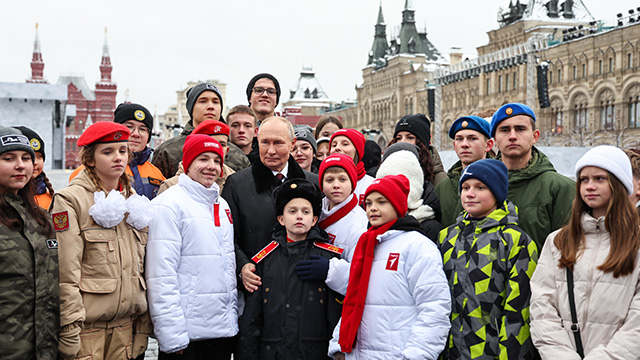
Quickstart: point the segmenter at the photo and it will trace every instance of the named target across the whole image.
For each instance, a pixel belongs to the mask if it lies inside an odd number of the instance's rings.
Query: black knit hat
[[[221,113],[224,108],[222,96],[220,91],[217,86],[211,83],[199,83],[193,87],[188,90],[186,94],[187,95],[186,106],[189,115],[192,120],[193,116],[193,108],[197,100],[202,93],[206,91],[213,91],[218,96],[220,103],[221,109]],[[219,120],[223,121],[221,116]]]
[[[24,126],[15,126],[14,128],[18,129],[21,133],[27,137],[30,145],[34,152],[35,153],[41,153],[44,162],[45,158],[45,144],[41,137],[33,130]]]
[[[123,124],[127,121],[132,120],[138,121],[143,123],[149,130],[151,133],[153,130],[153,125],[154,121],[153,117],[147,108],[139,104],[133,103],[123,103],[118,105],[118,106],[114,112],[114,122],[118,123]],[[149,141],[151,137],[150,135],[148,141]]]
[[[35,154],[33,149],[30,144],[29,140],[27,136],[23,135],[21,131],[15,128],[9,127],[4,127],[0,126],[0,154],[11,151],[24,151],[28,152],[31,156],[33,161],[35,161]]]
[[[419,113],[404,116],[396,125],[394,132],[394,139],[399,131],[406,131],[411,133],[421,140],[425,146],[429,145],[431,141],[430,128],[431,124],[428,118],[423,114]]]
[[[293,199],[298,198],[302,198],[308,200],[312,206],[314,216],[319,216],[321,210],[322,196],[319,188],[308,180],[295,178],[286,181],[275,189],[273,193],[276,215],[282,215],[286,204]]]
[[[273,81],[276,91],[276,106],[278,105],[281,92],[280,86],[278,80],[272,75],[268,73],[260,73],[252,78],[249,83],[246,90],[247,99],[250,104],[251,98],[251,93],[257,81],[263,78],[267,78]]]

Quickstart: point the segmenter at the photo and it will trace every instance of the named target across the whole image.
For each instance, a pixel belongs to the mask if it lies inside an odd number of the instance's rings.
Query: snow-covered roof
[[[574,0],[572,10],[574,18],[568,19],[564,17],[564,13],[559,3],[558,6],[558,18],[553,18],[548,15],[547,3],[551,0],[530,0],[523,14],[523,19],[528,20],[553,21],[565,22],[569,21],[584,22],[589,22],[595,20],[589,11],[581,0]]]
[[[0,82],[0,98],[38,99],[47,100],[58,100],[67,101],[67,87],[63,85],[46,84],[38,83],[16,83]]]
[[[318,80],[315,76],[315,72],[310,68],[304,68],[301,72],[298,80],[295,87],[291,89],[290,98],[292,100],[317,99],[323,99],[328,100],[329,98],[322,88]]]
[[[90,89],[82,75],[70,74],[66,74],[59,77],[57,84],[63,84],[68,86],[72,82],[80,91],[83,95],[86,100],[93,101],[95,100],[95,93]]]

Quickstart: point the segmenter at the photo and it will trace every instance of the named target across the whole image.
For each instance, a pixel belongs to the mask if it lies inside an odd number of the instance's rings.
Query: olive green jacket
[[[0,358],[10,360],[39,359],[56,360],[58,345],[59,314],[58,265],[58,246],[55,238],[48,238],[40,233],[40,227],[29,213],[23,200],[16,195],[6,194],[5,199],[9,213],[14,217],[20,219],[23,225],[18,228],[9,228],[0,224]]]
[[[565,225],[568,220],[575,194],[575,182],[565,176],[558,174],[547,156],[535,147],[532,147],[532,156],[527,166],[523,168],[509,171],[509,181],[508,198],[517,206],[520,222],[520,226],[535,242],[538,249],[542,249],[546,238],[549,234]],[[497,159],[501,160],[502,154],[498,154]]]
[[[459,186],[459,181],[462,170],[462,165],[461,161],[457,161],[447,172],[447,177],[436,186],[435,189],[437,195],[440,200],[441,208],[441,224],[443,229],[455,223],[458,216],[463,210],[460,199]]]

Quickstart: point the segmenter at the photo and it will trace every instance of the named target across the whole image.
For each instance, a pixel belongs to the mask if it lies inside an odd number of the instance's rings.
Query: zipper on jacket
[[[600,227],[599,220],[597,220],[596,225],[596,233],[597,237],[596,246],[592,253],[593,255],[590,262],[589,269],[589,275],[586,280],[587,286],[587,290],[585,294],[585,299],[583,311],[583,326],[587,325],[588,317],[588,313],[591,295],[593,288],[594,283],[593,278],[593,274],[596,267],[595,263],[597,256],[599,253],[599,248],[601,244],[602,240],[602,232],[600,231]],[[584,334],[584,332],[581,333]]]

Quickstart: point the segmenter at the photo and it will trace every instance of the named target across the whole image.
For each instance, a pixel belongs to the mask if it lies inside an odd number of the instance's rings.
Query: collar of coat
[[[271,190],[272,186],[275,181],[275,177],[270,169],[263,164],[259,158],[251,165],[251,170],[257,193],[261,193],[267,190]],[[288,170],[287,179],[299,178],[304,179],[305,175],[302,169],[297,163],[291,155],[288,160]]]

